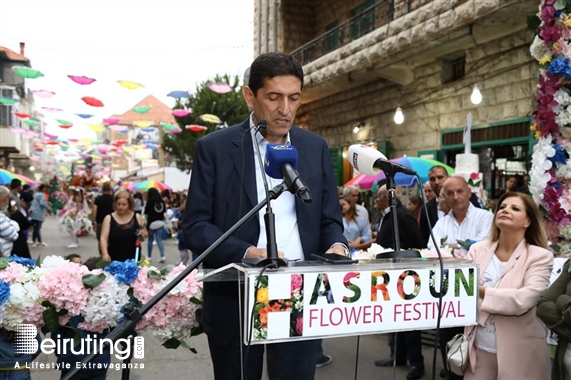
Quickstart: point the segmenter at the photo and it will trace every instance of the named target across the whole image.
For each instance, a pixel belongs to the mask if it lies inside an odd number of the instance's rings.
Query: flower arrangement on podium
[[[137,308],[147,302],[185,269],[184,265],[168,266],[160,270],[145,261],[137,263],[132,259],[125,262],[100,262],[98,268],[90,271],[87,267],[69,261],[59,256],[47,256],[40,265],[33,260],[13,256],[0,258],[0,327],[14,332],[20,323],[33,324],[45,333],[52,332],[60,325],[65,325],[72,316],[82,315],[85,321],[77,327],[89,331],[98,332],[115,327],[125,320],[124,305],[131,303]],[[149,311],[135,327],[136,331],[147,331],[162,341],[166,348],[175,348],[182,346],[195,352],[185,341],[202,332],[201,323],[202,287],[195,277],[196,272],[192,272]]]
[[[571,253],[571,167],[568,162],[571,152],[571,53],[569,41],[571,34],[571,0],[543,0],[540,6],[538,31],[530,48],[531,55],[539,62],[540,71],[532,129],[538,141],[534,148],[530,178],[530,190],[534,199],[544,211],[546,231],[552,247],[556,253],[568,255]]]

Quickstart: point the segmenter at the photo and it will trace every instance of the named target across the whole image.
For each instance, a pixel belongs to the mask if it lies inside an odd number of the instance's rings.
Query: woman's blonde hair
[[[133,197],[131,193],[129,191],[125,190],[120,190],[115,193],[113,200],[113,209],[116,210],[116,204],[118,200],[118,199],[123,198],[127,199],[128,204],[129,208],[130,211],[134,211],[135,206],[135,202]]]
[[[524,204],[527,217],[530,221],[530,225],[526,230],[524,235],[527,242],[529,244],[535,245],[543,248],[547,248],[547,236],[542,221],[542,217],[538,206],[530,196],[524,193],[516,192],[506,192],[499,199],[494,210],[494,217],[491,229],[489,240],[493,242],[497,241],[499,239],[500,231],[495,222],[496,216],[504,200],[510,197],[517,197],[521,199]]]
[[[356,202],[352,196],[350,195],[352,194],[347,194],[343,196],[338,197],[340,198],[338,199],[342,199],[347,202],[349,206],[348,215],[349,220],[352,220],[356,222],[357,218]]]

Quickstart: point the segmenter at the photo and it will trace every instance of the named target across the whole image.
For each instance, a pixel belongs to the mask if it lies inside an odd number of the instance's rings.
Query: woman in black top
[[[144,220],[141,215],[134,212],[134,200],[132,196],[128,191],[120,190],[114,195],[113,202],[113,206],[114,212],[106,216],[103,221],[100,239],[100,246],[102,259],[106,261],[125,261],[136,257],[136,241],[139,236],[144,240],[148,235]],[[142,259],[139,251],[138,260]]]
[[[156,240],[160,253],[160,258],[159,262],[163,263],[165,260],[165,254],[163,242],[164,224],[166,206],[159,192],[156,188],[149,188],[147,195],[147,201],[145,206],[144,213],[147,217],[147,228],[149,232],[148,247],[148,260],[151,261],[153,245],[153,241]]]

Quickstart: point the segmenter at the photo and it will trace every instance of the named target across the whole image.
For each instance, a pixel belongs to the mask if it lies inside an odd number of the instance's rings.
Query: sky
[[[51,90],[57,94],[48,99],[36,98],[36,106],[60,108],[65,111],[55,113],[43,111],[48,124],[46,132],[56,134],[63,138],[96,137],[86,123],[100,123],[105,117],[126,112],[146,96],[151,93],[170,107],[174,105],[174,99],[166,96],[172,90],[183,90],[193,93],[197,85],[212,78],[217,74],[237,75],[241,77],[253,59],[253,0],[66,0],[62,1],[40,0],[0,0],[0,45],[19,53],[19,42],[26,42],[25,54],[31,61],[32,68],[41,71],[45,77],[26,80],[29,90]],[[85,76],[97,79],[93,84],[85,86],[74,83],[67,75]],[[128,80],[145,85],[141,89],[129,90],[119,86],[117,80]],[[103,101],[104,107],[90,107],[80,99],[85,96],[93,96]],[[59,128],[55,118],[73,121],[74,127],[67,129]],[[81,119],[76,113],[95,114],[91,119]]]

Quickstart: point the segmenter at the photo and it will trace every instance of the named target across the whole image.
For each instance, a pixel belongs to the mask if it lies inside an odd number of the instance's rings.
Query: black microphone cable
[[[438,310],[434,344],[433,348],[432,369],[432,380],[436,380],[436,365],[438,349],[438,344],[446,344],[446,342],[439,342],[441,320],[443,303],[442,303],[444,283],[444,269],[443,258],[439,248],[439,243],[437,243],[433,234],[429,216],[424,191],[421,190],[420,192],[427,221],[429,226],[430,236],[436,250],[438,256],[440,271],[440,285],[438,300]],[[416,176],[419,186],[422,186],[422,180],[418,174]],[[443,358],[444,367],[447,368],[445,358]]]

